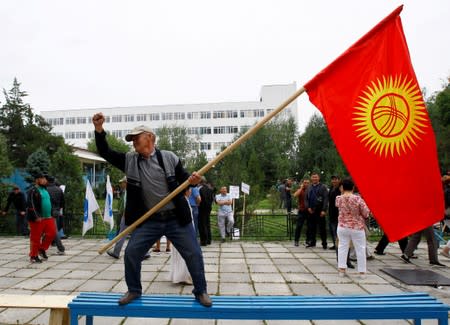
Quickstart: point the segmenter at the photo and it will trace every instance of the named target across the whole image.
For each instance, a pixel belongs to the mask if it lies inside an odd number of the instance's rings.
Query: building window
[[[134,115],[130,114],[126,115],[124,115],[124,122],[134,122]]]
[[[112,118],[112,123],[118,123],[122,122],[122,115],[113,115]]]
[[[50,118],[46,119],[46,122],[52,126],[59,125],[63,125],[64,123],[64,118]]]
[[[211,127],[200,127],[200,133],[201,135],[206,134],[211,134]]]
[[[76,119],[76,123],[79,124],[86,124],[86,122],[87,118],[85,117],[77,117]]]
[[[114,137],[118,138],[122,138],[122,130],[112,130],[111,133]]]
[[[70,125],[75,124],[76,120],[75,117],[67,117],[65,121],[66,126],[67,125]]]
[[[211,112],[207,111],[208,112],[201,112],[200,115],[200,119],[211,119]]]
[[[227,118],[238,118],[239,115],[237,110],[228,110],[230,111],[226,111]]]
[[[236,126],[221,126],[219,127],[214,127],[214,131],[213,129],[214,134],[233,134],[238,133],[238,127]]]
[[[105,123],[110,123],[111,119],[110,116],[105,116]]]
[[[256,109],[258,110],[241,110],[240,113],[240,117],[243,118],[248,117],[246,118],[259,117],[263,117],[264,115],[264,110],[260,109]]]
[[[136,121],[140,122],[143,121],[147,121],[147,115],[145,114],[137,114],[136,117]]]
[[[200,117],[200,112],[188,112],[187,114],[186,112],[187,118],[188,119],[199,119]]]
[[[65,135],[65,139],[85,139],[86,137],[86,132],[82,131],[79,131],[75,132],[66,132]]]
[[[200,133],[200,131],[198,127],[188,127],[187,130],[187,134],[190,135],[199,135]]]
[[[200,150],[211,150],[211,143],[209,142],[200,142]]]
[[[173,120],[173,113],[161,113],[161,120]]]
[[[185,113],[183,112],[175,112],[173,116],[174,118],[174,120],[184,120],[185,118]]]
[[[160,114],[158,113],[153,113],[149,114],[149,120],[152,121],[156,121],[160,120]]]
[[[214,119],[225,118],[226,114],[225,115],[225,111],[214,111],[213,113],[213,117]]]

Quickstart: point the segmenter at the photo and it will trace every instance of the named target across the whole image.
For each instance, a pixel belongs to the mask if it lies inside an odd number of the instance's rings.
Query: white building
[[[230,144],[235,136],[240,132],[247,129],[253,125],[261,118],[277,107],[293,94],[297,90],[295,82],[287,85],[268,85],[262,86],[259,101],[168,105],[102,108],[44,111],[40,113],[53,128],[52,133],[64,137],[66,143],[78,147],[85,148],[88,141],[94,137],[94,129],[90,119],[95,113],[102,112],[106,118],[104,129],[117,137],[123,138],[130,130],[139,125],[145,124],[155,130],[163,126],[182,126],[187,128],[189,134],[199,139],[199,147],[210,159],[220,152],[222,147]],[[296,100],[280,113],[280,118],[292,116],[298,122],[297,107]]]

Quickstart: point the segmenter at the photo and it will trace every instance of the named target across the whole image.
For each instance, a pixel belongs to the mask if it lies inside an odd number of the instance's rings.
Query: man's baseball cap
[[[145,132],[148,133],[152,133],[153,135],[153,132],[149,127],[142,125],[135,127],[130,133],[125,136],[125,140],[129,142],[133,140],[133,137],[140,134]]]

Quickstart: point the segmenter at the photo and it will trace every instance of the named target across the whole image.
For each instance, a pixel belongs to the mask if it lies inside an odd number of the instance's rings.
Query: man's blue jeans
[[[196,295],[207,292],[207,288],[204,269],[204,265],[202,253],[193,228],[191,223],[181,227],[176,220],[166,221],[164,222],[154,221],[150,219],[134,230],[129,241],[125,251],[124,261],[125,265],[125,278],[129,292],[142,293],[141,276],[141,266],[145,255],[157,240],[164,235],[171,241],[174,246],[182,256],[185,261],[193,281],[194,288],[192,292]]]

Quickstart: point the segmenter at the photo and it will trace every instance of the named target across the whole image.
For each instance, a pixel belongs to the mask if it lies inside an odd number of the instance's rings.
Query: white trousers
[[[357,260],[358,272],[362,273],[366,273],[366,238],[364,230],[357,230],[349,228],[338,226],[337,231],[337,235],[339,239],[338,252],[338,267],[342,269],[347,269],[347,257],[349,249],[350,242],[351,240],[355,249]]]
[[[228,213],[221,213],[219,212],[217,217],[218,221],[218,226],[220,235],[223,240],[226,236],[226,232],[230,234],[233,230],[234,220],[233,215],[233,211],[232,211]]]

